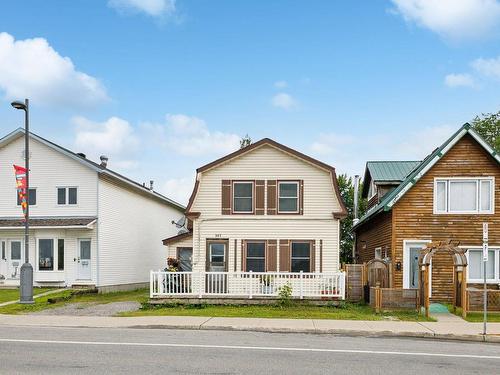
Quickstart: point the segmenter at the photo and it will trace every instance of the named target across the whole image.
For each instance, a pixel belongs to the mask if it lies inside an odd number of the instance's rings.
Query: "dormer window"
[[[434,212],[438,214],[446,213],[453,214],[490,214],[494,213],[494,177],[478,178],[473,178],[465,177],[463,178],[441,178],[435,179],[434,190]]]
[[[250,214],[253,213],[254,203],[254,181],[233,181],[233,213],[246,213]]]

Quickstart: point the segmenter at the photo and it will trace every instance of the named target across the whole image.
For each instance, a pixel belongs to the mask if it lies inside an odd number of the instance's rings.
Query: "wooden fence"
[[[483,289],[469,288],[467,290],[467,312],[476,312],[483,311]],[[487,289],[487,311],[498,312],[500,311],[500,290]]]
[[[344,266],[346,277],[346,298],[350,301],[358,302],[364,300],[364,285],[366,284],[365,275],[365,266],[362,264],[347,264]]]
[[[378,312],[382,310],[400,310],[404,309],[415,310],[419,310],[418,289],[402,289],[390,288],[370,287],[370,306],[374,308]]]

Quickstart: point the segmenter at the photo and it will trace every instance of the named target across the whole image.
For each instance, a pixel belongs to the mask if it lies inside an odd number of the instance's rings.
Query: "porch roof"
[[[187,232],[181,233],[171,237],[167,238],[163,240],[162,241],[165,246],[181,240],[184,239],[191,237],[192,237],[193,234],[192,231]]]
[[[73,228],[92,229],[92,225],[98,219],[95,217],[62,217],[40,218],[29,218],[30,227],[37,228]],[[19,218],[0,218],[0,229],[18,229],[24,227],[24,221]]]

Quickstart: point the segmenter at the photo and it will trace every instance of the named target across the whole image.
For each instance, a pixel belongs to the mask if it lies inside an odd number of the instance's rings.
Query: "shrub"
[[[279,301],[279,305],[282,307],[286,307],[291,305],[292,298],[292,288],[289,283],[287,283],[279,288],[278,293]]]

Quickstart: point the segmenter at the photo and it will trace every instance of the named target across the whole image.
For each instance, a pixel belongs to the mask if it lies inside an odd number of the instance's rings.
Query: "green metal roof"
[[[367,164],[367,169],[369,170],[372,180],[376,182],[385,182],[383,181],[392,182],[402,182],[406,177],[415,167],[421,163],[421,161],[368,161]]]
[[[500,155],[471,127],[470,123],[466,123],[438,148],[436,149],[428,156],[408,174],[404,181],[393,190],[385,195],[380,203],[369,210],[352,229],[358,227],[363,223],[383,211],[390,211],[395,203],[437,162],[442,157],[466,134],[470,134],[500,165]]]

